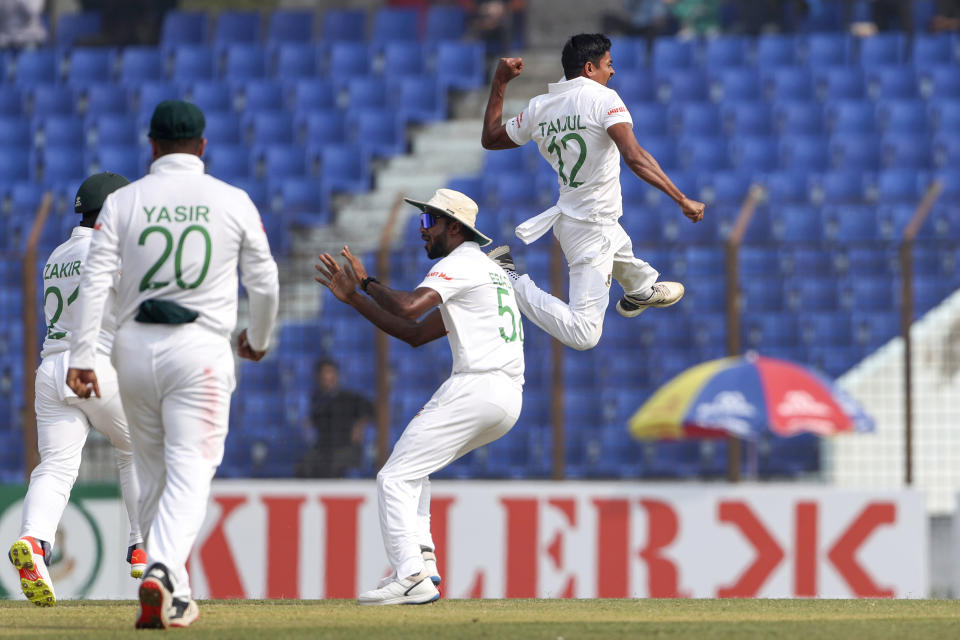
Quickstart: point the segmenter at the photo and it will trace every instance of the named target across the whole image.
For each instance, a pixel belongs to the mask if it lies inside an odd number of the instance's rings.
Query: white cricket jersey
[[[93,347],[101,319],[102,301],[119,260],[124,265],[117,288],[117,326],[133,321],[141,302],[152,299],[171,301],[200,314],[196,323],[228,338],[236,323],[238,294],[237,265],[250,300],[250,324],[247,334],[252,349],[265,350],[275,321],[278,303],[278,273],[258,211],[246,192],[205,174],[203,161],[193,154],[166,154],[152,163],[149,174],[107,196],[97,222],[82,281],[81,328],[74,338],[70,367],[88,369],[93,367]]]
[[[69,350],[71,338],[80,327],[79,300],[81,276],[90,247],[93,228],[77,226],[72,231],[69,239],[54,249],[44,265],[43,274],[43,292],[46,333],[41,353],[42,357]],[[116,328],[114,278],[104,303],[103,318],[97,342],[102,353],[109,354],[112,348],[114,335]]]
[[[524,369],[522,321],[511,281],[502,268],[487,258],[476,242],[466,241],[434,265],[418,287],[427,287],[437,291],[443,302],[439,305],[451,349],[453,362],[452,373],[502,372],[522,386]]]
[[[619,150],[607,131],[610,126],[620,123],[633,123],[630,114],[617,92],[581,75],[572,79],[549,84],[548,93],[533,97],[525,110],[507,122],[505,131],[516,144],[522,145],[533,139],[538,146],[541,154],[557,172],[560,195],[557,205],[564,215],[581,220],[605,222],[613,222],[622,215]]]

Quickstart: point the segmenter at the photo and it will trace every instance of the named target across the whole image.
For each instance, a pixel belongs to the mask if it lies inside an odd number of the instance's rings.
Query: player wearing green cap
[[[67,383],[82,397],[98,391],[99,374],[93,354],[96,333],[100,328],[102,303],[119,260],[124,265],[117,287],[117,329],[113,357],[120,379],[120,393],[130,420],[135,462],[142,491],[139,512],[151,562],[139,589],[140,609],[136,628],[184,627],[198,617],[198,606],[192,598],[186,563],[206,514],[211,481],[223,457],[231,394],[235,385],[231,337],[237,320],[238,265],[250,303],[250,328],[240,333],[237,351],[241,357],[257,361],[265,355],[278,308],[278,274],[258,211],[246,192],[204,174],[204,115],[194,104],[175,100],[160,102],[152,115],[149,132],[154,158],[149,174],[107,198],[97,224],[81,285],[86,301],[81,309],[82,325],[74,338]]]
[[[122,494],[130,521],[127,561],[131,563],[131,576],[140,577],[145,569],[146,559],[137,508],[140,491],[134,467],[130,436],[118,389],[116,373],[109,361],[115,330],[114,293],[111,286],[103,306],[104,322],[95,341],[95,357],[101,392],[101,398],[81,399],[65,384],[70,352],[70,339],[80,325],[78,309],[81,276],[89,250],[95,223],[106,195],[130,183],[124,176],[113,173],[99,173],[88,178],[81,184],[75,199],[75,211],[83,216],[79,225],[73,229],[69,239],[54,250],[46,262],[43,271],[44,308],[47,330],[41,353],[42,360],[36,372],[35,406],[40,463],[33,470],[24,503],[20,536],[9,549],[9,558],[19,572],[22,591],[29,600],[39,606],[53,606],[57,601],[47,566],[55,539],[55,534],[79,470],[82,450],[91,426],[103,434],[115,448]]]

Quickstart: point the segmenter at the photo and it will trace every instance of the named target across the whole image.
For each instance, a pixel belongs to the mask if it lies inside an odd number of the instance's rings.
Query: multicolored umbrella
[[[750,440],[770,432],[780,436],[789,436],[804,432],[826,435],[849,431],[873,431],[874,423],[855,400],[824,376],[798,364],[778,359],[750,354],[705,362],[684,371],[662,386],[629,420],[629,430],[636,439],[650,439],[693,437],[716,437],[731,434]]]

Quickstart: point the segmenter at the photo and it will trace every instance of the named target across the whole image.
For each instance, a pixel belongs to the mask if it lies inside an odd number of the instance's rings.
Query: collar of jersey
[[[160,157],[151,164],[150,169],[150,174],[163,173],[197,173],[202,174],[204,171],[204,164],[201,158],[193,154],[181,153],[172,153]]]
[[[548,84],[548,91],[551,93],[557,93],[566,91],[583,86],[587,83],[600,84],[584,76],[579,76],[568,80],[565,79],[555,83]]]

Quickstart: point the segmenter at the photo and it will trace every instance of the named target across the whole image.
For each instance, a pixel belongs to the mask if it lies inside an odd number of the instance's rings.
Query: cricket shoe
[[[192,598],[188,599],[174,598],[168,615],[169,627],[186,627],[191,625],[199,616],[199,609],[197,604]]]
[[[435,555],[433,551],[428,549],[422,549],[422,555],[424,563],[424,572],[428,574],[434,585],[439,585],[442,581],[441,577],[439,574]]]
[[[51,578],[46,563],[46,556],[49,552],[49,543],[41,541],[29,536],[25,536],[13,543],[9,551],[8,556],[14,567],[18,569],[21,588],[23,593],[29,601],[40,607],[53,607],[56,603],[56,598]]]
[[[147,559],[146,551],[143,548],[142,542],[137,544],[132,545],[128,548],[126,561],[130,564],[130,575],[134,578],[142,578],[146,567]]]
[[[508,245],[501,245],[491,250],[487,255],[490,259],[503,269],[511,279],[516,280],[520,274],[516,271],[516,267]]]
[[[425,604],[441,598],[439,592],[426,571],[422,571],[418,574],[402,579],[395,579],[382,587],[362,593],[358,596],[358,604],[365,605]]]
[[[657,282],[652,287],[651,293],[646,298],[631,294],[625,294],[616,305],[617,312],[622,316],[629,318],[635,317],[649,308],[661,308],[668,307],[676,303],[683,297],[685,290],[681,283],[673,282]]]
[[[162,563],[154,563],[147,571],[141,584],[139,590],[140,612],[135,624],[136,629],[167,629],[170,625],[170,615],[173,603],[172,592],[173,588],[167,568]]]

